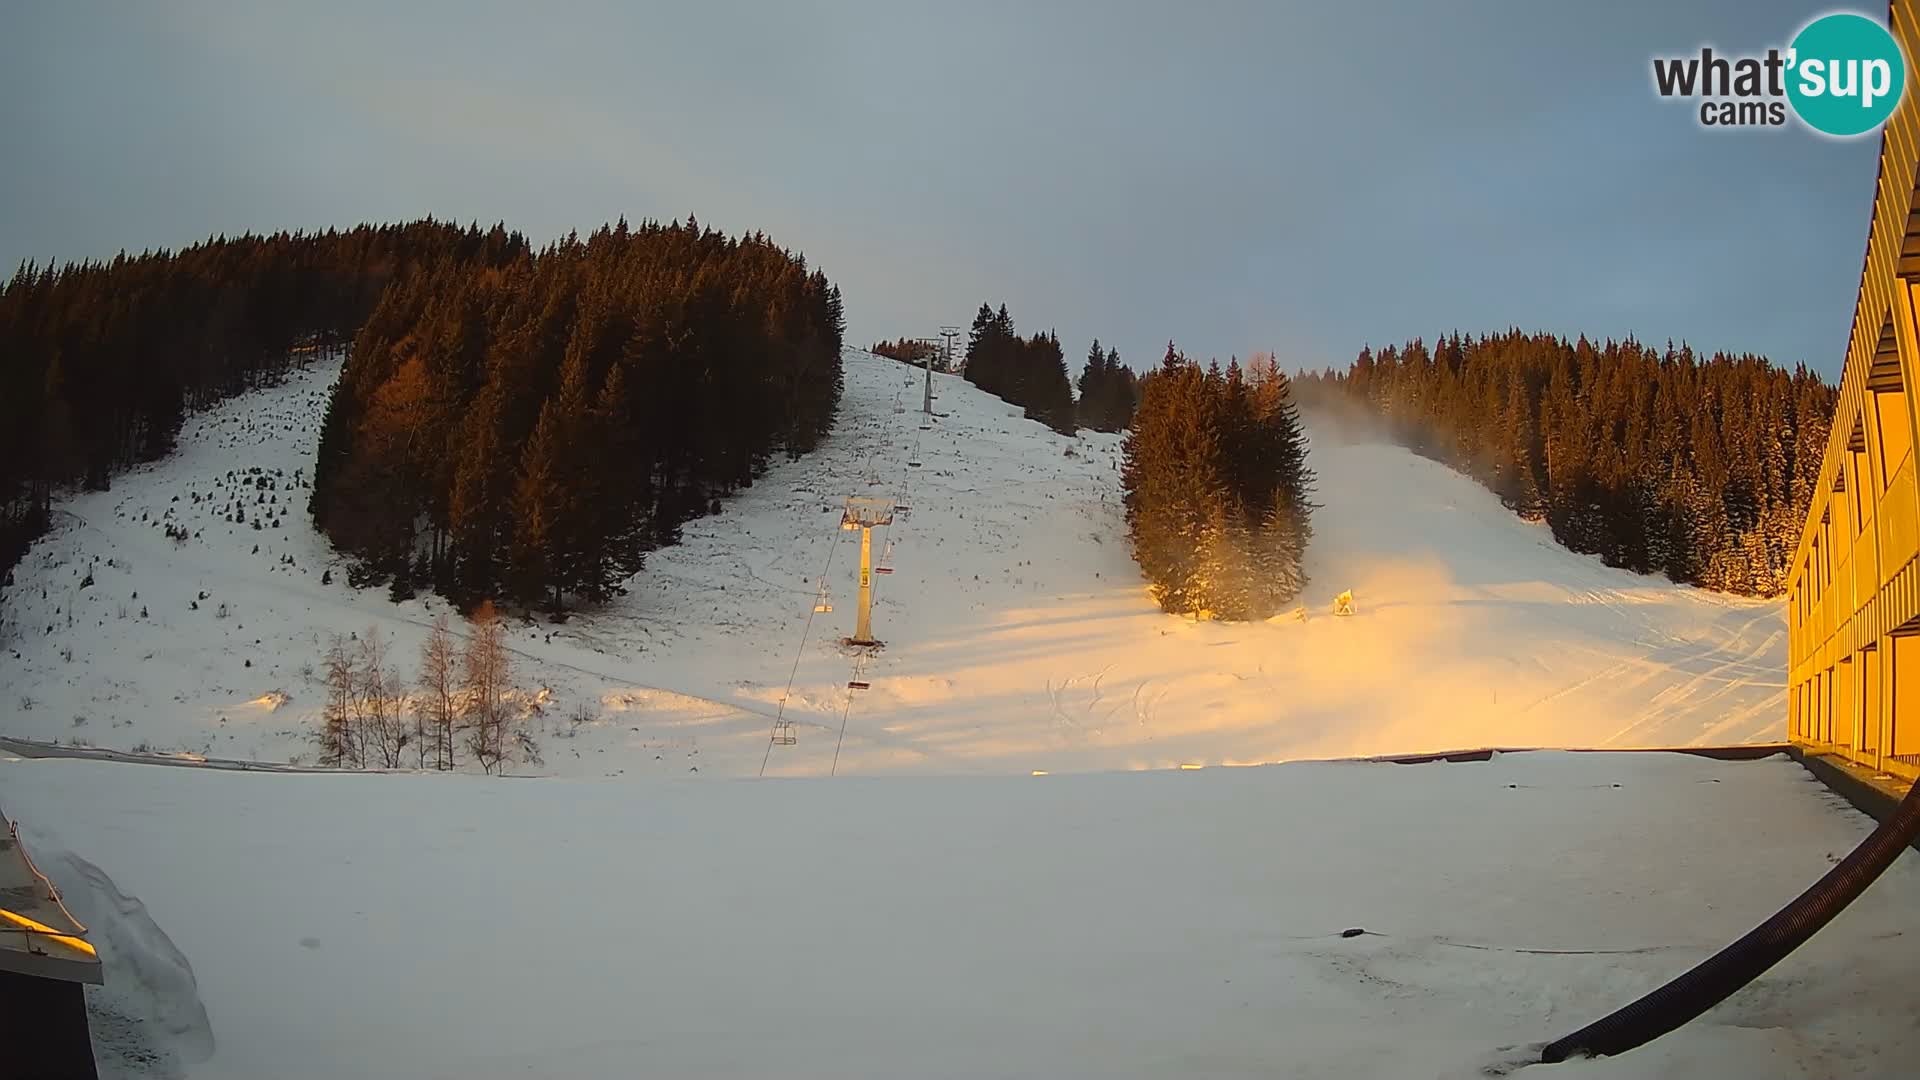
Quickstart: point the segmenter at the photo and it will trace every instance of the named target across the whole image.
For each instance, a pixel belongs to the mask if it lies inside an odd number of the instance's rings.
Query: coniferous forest
[[[1313,474],[1307,466],[1308,447],[1287,376],[1267,357],[1256,358],[1244,372],[1236,361],[1223,371],[1216,362],[1204,369],[1177,352],[1170,342],[1163,364],[1141,380],[1140,401],[1124,443],[1123,480],[1126,516],[1133,553],[1162,609],[1174,613],[1204,613],[1227,620],[1265,619],[1280,612],[1307,584],[1302,562],[1311,534]]]
[[[1561,544],[1616,566],[1722,591],[1762,596],[1781,594],[1819,468],[1838,392],[1801,366],[1789,373],[1752,355],[1699,357],[1685,346],[1657,349],[1629,340],[1596,344],[1516,331],[1476,339],[1450,335],[1430,349],[1421,341],[1361,353],[1349,370],[1306,377],[1298,385],[1309,408],[1318,397],[1356,403],[1381,421],[1398,442],[1477,478],[1525,518],[1546,521]]]
[[[1021,339],[1004,302],[997,312],[984,302],[974,318],[966,348],[963,376],[974,385],[1024,409],[1027,417],[1040,421],[1062,434],[1073,435],[1077,429],[1076,405],[1059,337],[1050,331]]]
[[[0,291],[0,571],[10,568],[47,526],[54,492],[67,484],[103,490],[117,470],[167,454],[187,413],[273,379],[301,357],[354,344],[324,421],[310,510],[334,544],[359,560],[361,580],[389,580],[397,596],[424,585],[463,600],[495,595],[548,605],[606,597],[653,546],[674,541],[679,525],[753,479],[774,453],[804,453],[829,429],[840,392],[841,296],[825,277],[759,234],[733,239],[689,223],[611,227],[534,252],[520,233],[424,220],[407,224],[215,239],[184,249],[60,266],[23,265]]]
[[[797,456],[813,448],[831,427],[841,391],[842,304],[838,289],[798,257],[757,234],[736,239],[689,224],[627,226],[624,221],[493,268],[445,263],[422,267],[390,287],[361,330],[323,422],[311,506],[315,521],[339,549],[359,557],[367,579],[390,578],[396,596],[426,586],[459,600],[501,596],[561,611],[571,599],[594,603],[613,595],[654,547],[675,542],[683,522],[718,510],[719,498],[753,483],[776,453]]]
[[[425,262],[495,267],[525,256],[526,240],[498,226],[486,231],[427,220],[398,225],[362,226],[344,231],[218,237],[187,248],[61,266],[24,264],[0,291],[0,572],[12,566],[47,525],[53,493],[64,484],[104,490],[116,470],[169,453],[186,413],[274,378],[291,361],[294,348],[327,349],[346,343],[379,301],[388,283]]]

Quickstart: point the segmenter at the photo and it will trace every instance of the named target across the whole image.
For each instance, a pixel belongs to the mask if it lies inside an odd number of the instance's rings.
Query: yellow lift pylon
[[[873,567],[872,556],[872,529],[892,523],[895,505],[892,499],[849,497],[843,514],[842,529],[861,531],[861,553],[856,628],[848,643],[857,646],[868,646],[881,644],[872,636],[871,611]]]

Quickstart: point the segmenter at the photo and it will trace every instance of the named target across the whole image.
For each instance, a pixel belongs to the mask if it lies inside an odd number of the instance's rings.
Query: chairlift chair
[[[793,721],[783,719],[776,722],[772,739],[773,743],[777,745],[795,745],[797,741]]]

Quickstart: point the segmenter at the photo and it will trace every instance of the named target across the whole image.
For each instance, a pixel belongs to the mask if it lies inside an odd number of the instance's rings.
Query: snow
[[[653,558],[622,600],[565,621],[512,624],[520,703],[544,753],[511,769],[545,779],[220,770],[194,761],[310,761],[326,637],[378,627],[405,669],[445,602],[358,589],[303,515],[321,406],[338,369],[318,365],[190,419],[176,455],[59,503],[57,527],[21,563],[0,615],[0,735],[164,758],[183,767],[0,756],[0,800],[100,944],[110,984],[89,998],[105,1076],[229,1077],[678,1076],[1481,1076],[1655,986],[1768,916],[1856,843],[1869,824],[1784,758],[1738,765],[1672,754],[1504,754],[1479,764],[1409,766],[1304,760],[1499,745],[1622,747],[1775,741],[1783,734],[1784,607],[1678,587],[1567,552],[1464,476],[1319,420],[1310,424],[1320,485],[1304,618],[1235,625],[1171,618],[1153,607],[1123,542],[1116,435],[1059,436],[952,377],[937,376],[940,418],[921,430],[918,371],[850,351],[842,419],[821,450],[770,472]],[[1920,1051],[1906,992],[1920,871],[1908,856],[1835,924],[1737,999],[1658,1044],[1618,1059],[1556,1067],[1569,1077],[1884,1075]],[[850,651],[858,536],[836,527],[849,495],[891,497],[911,508],[876,533],[878,653]],[[769,744],[776,714],[796,722],[796,745]],[[1332,618],[1331,598],[1349,588],[1359,613]],[[833,612],[813,614],[823,574]]]
[[[545,759],[514,771],[581,776],[714,776],[921,773],[1060,773],[1416,752],[1484,745],[1647,746],[1779,740],[1784,724],[1785,617],[1781,603],[1734,599],[1608,568],[1554,545],[1544,527],[1520,521],[1474,482],[1395,446],[1348,441],[1327,424],[1311,428],[1320,484],[1304,622],[1284,617],[1262,625],[1198,623],[1158,613],[1125,550],[1115,436],[1060,437],[954,377],[936,376],[941,420],[919,430],[920,373],[863,352],[848,352],[846,399],[837,431],[818,452],[773,470],[653,558],[623,600],[560,625],[519,623],[511,641]],[[380,626],[407,676],[427,626],[447,605],[431,596],[393,606],[381,589],[356,591],[303,514],[321,406],[336,370],[316,366],[190,419],[174,456],[60,503],[56,530],[26,557],[4,602],[0,736],[269,761],[308,759],[322,695],[317,673],[326,636]],[[847,495],[896,497],[912,508],[875,536],[876,552],[895,572],[878,578],[874,626],[887,647],[864,662],[837,644],[852,629],[858,537],[835,528]],[[783,700],[798,743],[768,747]],[[1351,587],[1359,614],[1331,618],[1331,597]],[[809,621],[823,568],[834,610]],[[162,522],[188,527],[195,536],[176,546]],[[238,491],[247,522],[224,520]],[[856,668],[870,690],[849,691]]]
[[[193,1079],[481,1076],[1477,1077],[1633,998],[1735,938],[1810,883],[1870,825],[1786,759],[1733,764],[1678,755],[1533,753],[1473,764],[1302,763],[1262,768],[1050,776],[900,776],[791,781],[488,780],[481,777],[238,773],[62,760],[0,760],[0,800],[69,895],[111,888],[141,902],[193,969],[152,991],[151,1059],[182,1064]],[[1920,864],[1909,854],[1839,919],[1745,993],[1653,1046],[1621,1057],[1538,1070],[1540,1076],[1769,1078],[1895,1075],[1920,1052],[1909,984],[1920,954],[1910,915],[1920,901]],[[131,939],[109,920],[101,930],[111,985]],[[63,850],[82,854],[112,881],[75,881]],[[193,1023],[195,982],[212,1042]]]

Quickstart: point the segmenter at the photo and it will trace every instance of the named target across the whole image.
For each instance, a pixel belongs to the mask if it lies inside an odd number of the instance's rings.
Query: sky
[[[619,218],[697,218],[727,232],[763,230],[842,285],[853,343],[966,325],[981,302],[1007,303],[1021,331],[1055,328],[1075,366],[1094,336],[1144,368],[1173,340],[1196,358],[1271,350],[1292,367],[1344,366],[1363,345],[1512,327],[1754,352],[1837,376],[1847,340],[1871,210],[1879,139],[1828,140],[1795,126],[1727,132],[1701,129],[1692,106],[1655,97],[1652,56],[1779,46],[1830,5],[1750,0],[1248,2],[1093,0],[703,0],[699,3],[106,3],[66,0],[10,9],[0,53],[0,264],[102,257],[230,233],[433,217],[513,226],[540,242]]]

